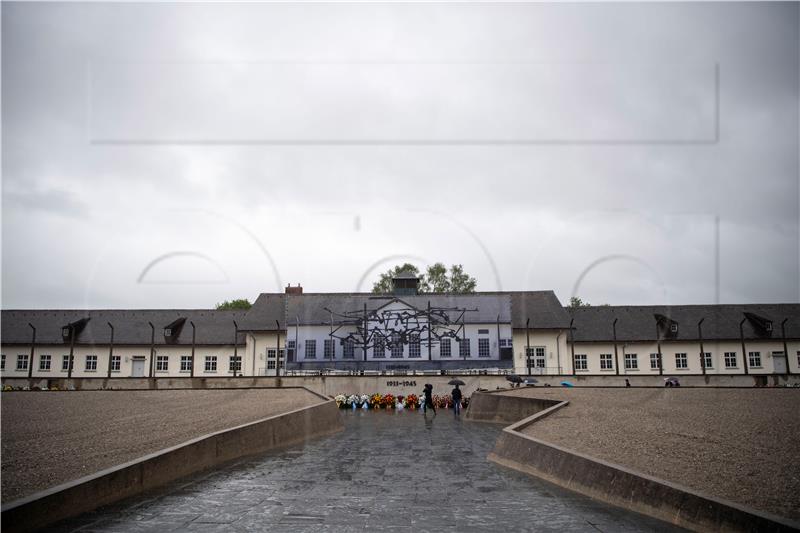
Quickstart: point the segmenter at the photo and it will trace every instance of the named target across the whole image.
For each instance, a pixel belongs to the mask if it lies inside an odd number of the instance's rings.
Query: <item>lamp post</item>
[[[746,348],[743,331],[743,325],[747,319],[746,317],[741,320],[739,324],[740,338],[742,348],[743,358],[744,371],[745,375],[749,374],[747,355]]]
[[[113,357],[114,337],[114,327],[110,322],[106,322],[110,329],[110,340],[109,349],[108,362],[107,377],[110,378],[111,376],[111,370]]]
[[[706,373],[706,367],[704,353],[704,349],[702,331],[702,326],[704,319],[702,317],[698,323],[698,333],[700,349],[700,361],[702,373],[704,376]]]
[[[525,358],[525,362],[527,369],[527,374],[531,375],[530,347],[530,329],[529,327],[530,319],[528,316],[526,319],[526,341]]]
[[[786,338],[785,328],[785,324],[788,320],[788,318],[784,318],[784,319],[781,323],[781,329],[782,337],[784,352],[786,363],[786,369],[787,375],[792,375]]]
[[[276,377],[280,377],[280,359],[281,361],[280,354],[280,324],[278,320],[276,320],[276,328],[277,326],[276,333]]]
[[[573,331],[574,318],[571,318],[569,327],[570,343],[572,363],[572,375],[575,376],[576,374],[575,358],[574,347],[574,329]]]
[[[34,361],[35,350],[36,338],[36,329],[30,322],[28,324],[32,331],[32,335],[30,353],[30,361],[28,367],[28,380],[32,379],[32,372]]]
[[[235,327],[234,338],[234,344],[233,367],[233,377],[237,377],[237,371],[239,370],[238,347],[238,324],[234,319],[233,321]],[[239,371],[239,376],[241,373]]]
[[[192,328],[192,337],[191,354],[190,363],[191,361],[190,372],[190,378],[194,378],[195,356],[195,351],[196,331],[195,324],[190,320],[190,324]]]
[[[615,365],[615,373],[618,377],[619,373],[618,349],[617,343],[616,328],[616,324],[619,319],[615,317],[612,323],[612,329],[614,349]]]
[[[155,350],[154,346],[155,342],[155,330],[154,326],[152,322],[148,322],[151,329],[150,357],[150,377],[153,378],[155,377]]]

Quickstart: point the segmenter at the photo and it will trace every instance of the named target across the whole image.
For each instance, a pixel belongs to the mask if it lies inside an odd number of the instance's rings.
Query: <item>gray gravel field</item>
[[[2,449],[0,488],[0,499],[4,502],[15,500],[41,490],[117,465],[200,436],[299,408],[321,401],[319,397],[301,389],[245,389],[237,390],[85,391],[3,392],[0,398],[2,413],[0,424]]]
[[[509,394],[568,400],[570,405],[525,429],[526,433],[545,441],[578,451],[735,502],[797,520],[800,516],[800,389],[692,389],[684,388],[642,389],[542,388],[517,389]]]

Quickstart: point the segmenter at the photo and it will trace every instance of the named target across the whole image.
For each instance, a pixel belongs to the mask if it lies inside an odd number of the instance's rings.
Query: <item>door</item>
[[[787,363],[785,355],[782,351],[772,353],[774,372],[776,374],[786,374],[787,370],[786,365]]]
[[[132,364],[133,364],[132,371],[132,377],[144,377],[145,359],[133,359]]]

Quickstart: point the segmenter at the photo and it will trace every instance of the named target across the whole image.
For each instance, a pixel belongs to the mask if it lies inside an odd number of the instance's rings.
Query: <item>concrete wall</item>
[[[538,399],[514,396],[504,396],[499,394],[483,393],[474,393],[471,398],[466,415],[468,419],[485,422],[513,423],[561,403],[556,400]]]
[[[193,378],[183,377],[150,379],[146,378],[78,378],[71,381],[62,378],[48,379],[4,378],[1,383],[14,387],[49,387],[56,386],[60,389],[94,390],[101,389],[129,389],[136,390],[159,389],[255,388],[263,387],[305,387],[328,398],[340,394],[356,394],[387,393],[406,395],[410,393],[420,394],[425,383],[431,383],[434,387],[434,394],[449,394],[453,387],[447,383],[454,378],[462,379],[466,385],[461,388],[466,396],[480,389],[492,391],[510,386],[504,375],[437,375],[420,373],[404,375],[371,375],[367,376],[341,375],[263,377],[219,377],[201,376]],[[697,387],[735,387],[778,386],[800,384],[800,375],[785,376],[731,375],[681,375],[680,379],[682,386]],[[580,375],[575,377],[569,376],[537,376],[538,386],[548,385],[558,387],[562,381],[567,380],[575,386],[606,387],[624,387],[626,376],[632,386],[655,387],[664,387],[663,377],[656,375],[618,376],[602,376]]]
[[[56,522],[165,484],[198,471],[214,467],[228,461],[282,447],[298,444],[310,439],[334,433],[343,429],[338,409],[333,401],[322,401],[315,405],[201,437],[128,463],[53,488],[2,506],[2,530],[10,532],[32,531]]]
[[[569,402],[554,402],[555,404],[504,429],[488,459],[499,464],[537,477],[604,502],[660,519],[694,531],[796,531],[800,525],[780,517],[706,495],[688,488],[659,479],[542,441],[525,434],[521,430],[557,410],[566,406]],[[491,416],[491,408],[508,413],[525,409],[519,406],[519,399],[497,394],[479,394],[473,401],[484,407],[484,416]],[[531,399],[534,409],[542,400]],[[484,397],[493,397],[490,403]]]

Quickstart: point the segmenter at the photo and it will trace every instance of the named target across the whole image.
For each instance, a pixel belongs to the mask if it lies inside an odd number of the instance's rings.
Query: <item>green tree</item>
[[[574,309],[590,307],[592,305],[587,302],[583,302],[581,298],[574,296],[570,298],[569,308]]]
[[[428,267],[424,276],[420,283],[420,292],[425,292],[446,293],[450,292],[451,284],[447,274],[447,269],[442,263],[438,262]]]
[[[402,272],[408,272],[419,276],[419,269],[415,266],[409,263],[404,263],[406,264],[396,266],[388,271],[381,274],[379,280],[373,285],[372,292],[377,294],[386,293],[391,293],[393,289],[392,279]]]
[[[449,271],[443,263],[438,262],[427,267],[425,273],[421,276],[418,268],[408,263],[397,266],[381,274],[379,280],[373,285],[372,293],[391,293],[393,289],[392,279],[402,272],[408,272],[420,277],[419,289],[420,293],[434,292],[439,293],[474,293],[477,285],[476,280],[464,271],[462,265],[452,265]]]
[[[465,272],[464,272],[462,264],[452,265],[450,269],[450,288],[449,292],[454,293],[474,293],[477,285],[476,279]]]
[[[252,304],[246,299],[236,299],[229,301],[224,301],[221,303],[217,303],[215,307],[218,310],[247,310],[251,308]]]

